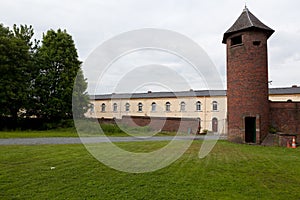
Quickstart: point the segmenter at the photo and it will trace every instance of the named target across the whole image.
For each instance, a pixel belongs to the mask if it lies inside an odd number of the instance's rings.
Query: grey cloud
[[[204,1],[195,0],[185,1],[175,0],[171,1],[151,0],[124,0],[120,1],[116,0],[88,0],[84,1],[78,0],[46,0],[42,1],[36,0],[7,0],[1,2],[0,13],[3,24],[11,26],[14,24],[32,24],[35,29],[37,39],[41,39],[42,33],[51,28],[55,29],[59,28],[66,29],[74,38],[79,54],[81,60],[85,61],[89,54],[100,44],[114,36],[127,31],[148,27],[172,30],[183,34],[197,42],[208,54],[216,65],[218,70],[223,78],[225,78],[225,45],[221,44],[222,35],[234,22],[240,14],[244,6],[244,2],[238,0],[218,1],[220,0]],[[264,0],[260,1],[252,1],[247,3],[251,12],[277,32],[270,38],[269,48],[270,78],[275,79],[273,86],[277,86],[297,84],[300,85],[300,81],[295,74],[300,74],[299,62],[300,30],[300,13],[298,10],[300,6],[300,2],[296,0],[277,1],[271,0]],[[168,58],[166,58],[166,62],[173,63]],[[180,69],[180,73],[184,73],[184,69]],[[161,60],[162,64],[164,59],[162,56]]]

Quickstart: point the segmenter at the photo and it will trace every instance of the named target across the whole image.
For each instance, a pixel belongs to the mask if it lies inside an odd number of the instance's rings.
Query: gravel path
[[[30,145],[51,144],[70,144],[93,143],[110,142],[108,141],[115,142],[128,142],[149,141],[169,141],[173,139],[180,140],[202,140],[206,137],[204,136],[195,136],[197,137],[189,136],[179,136],[175,138],[172,136],[158,136],[154,137],[145,138],[131,137],[84,137],[80,138],[70,137],[65,137],[33,138],[18,138],[4,139],[0,139],[0,145]],[[218,137],[212,136],[207,137],[212,140],[217,138]]]

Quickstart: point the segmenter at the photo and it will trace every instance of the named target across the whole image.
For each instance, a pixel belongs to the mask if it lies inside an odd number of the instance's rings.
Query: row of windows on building
[[[218,103],[217,101],[213,101],[212,104],[212,111],[218,111]],[[171,112],[171,104],[170,102],[166,102],[165,105],[165,111],[167,112]],[[182,112],[186,111],[186,103],[182,101],[180,104],[180,111]],[[143,112],[143,105],[140,101],[137,106],[137,111],[139,112]],[[151,105],[151,112],[155,112],[157,109],[157,105],[154,101]],[[200,101],[197,101],[195,105],[196,105],[196,111],[201,111],[201,105],[202,105]],[[114,103],[112,107],[113,112],[118,112],[118,104],[116,103]],[[101,112],[106,112],[106,105],[107,104],[103,103],[101,105]],[[130,110],[130,105],[131,104],[127,103],[125,105],[125,112],[129,112]],[[94,112],[94,109],[92,104],[91,112]]]

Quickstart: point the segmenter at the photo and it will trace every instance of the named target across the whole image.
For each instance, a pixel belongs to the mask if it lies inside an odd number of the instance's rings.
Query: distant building
[[[179,128],[180,131],[195,133],[205,130],[211,131],[220,134],[227,135],[229,140],[240,143],[254,143],[259,144],[268,136],[270,127],[288,134],[300,135],[300,87],[295,86],[288,88],[268,88],[268,61],[267,40],[274,32],[274,30],[265,25],[257,18],[245,7],[241,15],[231,27],[224,33],[222,42],[227,46],[227,91],[222,90],[214,91],[203,90],[197,91],[173,92],[155,92],[128,94],[119,94],[97,95],[92,97],[91,101],[94,107],[85,115],[88,117],[107,119],[114,119],[131,126],[138,125],[144,126],[147,125],[153,128],[162,130],[175,131]]]
[[[204,90],[196,90],[198,91],[170,92],[155,92],[126,94],[111,94],[91,96],[91,102],[94,106],[85,116],[93,118],[116,119],[121,120],[122,118],[131,116],[135,117],[170,118],[182,118],[199,120],[200,122],[201,131],[206,130],[218,132],[222,134],[226,134],[227,112],[227,98],[225,90],[212,91]],[[296,101],[300,101],[300,87],[291,87],[289,88],[273,88],[269,89],[269,99],[272,101],[283,101],[287,102],[289,100]]]

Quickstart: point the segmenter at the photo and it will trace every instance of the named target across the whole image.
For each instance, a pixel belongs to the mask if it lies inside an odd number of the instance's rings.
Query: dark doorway
[[[217,118],[213,118],[212,121],[212,131],[214,132],[218,132],[218,119]]]
[[[256,143],[256,118],[254,117],[245,117],[245,142],[248,143]]]

